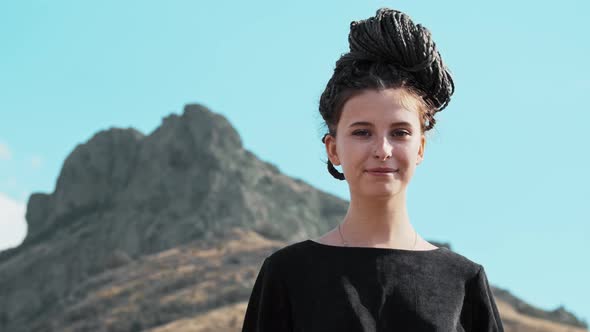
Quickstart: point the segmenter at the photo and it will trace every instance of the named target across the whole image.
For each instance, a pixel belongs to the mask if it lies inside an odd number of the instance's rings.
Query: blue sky
[[[276,164],[284,173],[348,200],[347,185],[332,178],[325,169],[322,120],[318,112],[318,101],[339,56],[348,50],[347,37],[350,22],[372,16],[380,6],[401,9],[432,32],[435,42],[455,80],[456,90],[448,107],[437,115],[437,125],[427,144],[424,162],[419,166],[408,189],[408,207],[412,224],[426,240],[450,242],[454,250],[485,266],[489,281],[546,310],[562,305],[583,318],[590,319],[589,291],[590,265],[582,262],[590,251],[590,230],[587,203],[590,193],[590,158],[587,152],[590,111],[586,98],[590,89],[588,1],[500,1],[481,3],[454,1],[243,1],[37,1],[0,1],[0,249],[16,245],[23,238],[25,205],[31,192],[53,192],[62,163],[77,144],[85,142],[97,131],[114,127],[133,127],[150,134],[169,113],[181,114],[184,104],[198,102],[227,117],[239,132],[246,147],[265,160]]]

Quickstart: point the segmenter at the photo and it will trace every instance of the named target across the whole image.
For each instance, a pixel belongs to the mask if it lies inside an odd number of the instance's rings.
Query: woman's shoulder
[[[293,242],[289,243],[273,251],[267,258],[270,261],[278,263],[284,261],[289,261],[294,259],[300,256],[307,254],[311,248],[310,249],[309,242],[311,240],[299,240],[301,241]]]
[[[304,266],[305,256],[309,254],[308,240],[304,240],[292,243],[276,248],[264,258],[263,266],[278,272],[282,276],[286,276],[291,273],[297,271],[301,271],[303,266]]]

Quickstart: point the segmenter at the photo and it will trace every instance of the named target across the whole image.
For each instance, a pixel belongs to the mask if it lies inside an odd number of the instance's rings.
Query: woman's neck
[[[416,234],[413,227],[410,222],[406,207],[405,194],[391,198],[385,199],[380,199],[373,197],[351,197],[349,208],[341,226],[341,230],[345,239],[350,245],[371,246],[379,246],[401,248],[411,248],[413,247]]]

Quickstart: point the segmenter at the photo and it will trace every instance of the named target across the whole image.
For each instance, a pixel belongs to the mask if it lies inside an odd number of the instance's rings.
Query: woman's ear
[[[336,149],[336,139],[331,134],[327,134],[324,141],[326,149],[327,154],[329,159],[333,165],[340,165],[340,161],[337,154]]]
[[[418,153],[417,165],[421,163],[422,162],[424,158],[424,154],[426,142],[426,138],[424,134],[422,134],[421,137],[421,141]]]

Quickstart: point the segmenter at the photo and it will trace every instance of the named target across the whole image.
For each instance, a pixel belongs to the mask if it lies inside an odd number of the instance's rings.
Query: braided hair
[[[322,138],[323,144],[327,135],[336,136],[336,129],[344,103],[351,97],[365,89],[402,88],[418,101],[422,133],[432,129],[436,122],[433,116],[447,106],[454,91],[454,85],[450,72],[444,64],[428,29],[419,24],[415,25],[409,16],[400,11],[387,8],[380,8],[373,17],[363,20],[351,22],[348,39],[350,51],[342,55],[336,64],[333,74],[320,98],[319,110],[328,128],[328,132]],[[328,158],[327,164],[329,173],[336,179],[344,180],[344,174],[339,172]]]

